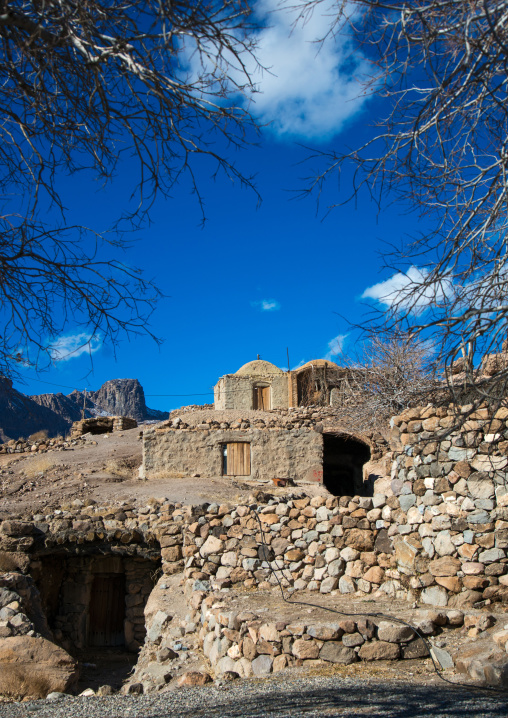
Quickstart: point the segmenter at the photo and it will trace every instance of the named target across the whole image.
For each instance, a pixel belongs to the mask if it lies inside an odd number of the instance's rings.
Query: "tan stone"
[[[274,524],[279,523],[280,519],[280,518],[277,514],[273,513],[269,513],[265,514],[260,514],[259,516],[261,520],[261,522],[270,525]]]
[[[430,572],[433,576],[446,577],[455,576],[457,572],[461,569],[461,561],[450,556],[444,556],[436,560],[430,562],[429,567]]]
[[[188,671],[179,677],[177,684],[180,687],[184,686],[187,687],[203,686],[212,681],[211,676],[207,673],[196,671]]]
[[[297,639],[294,643],[292,648],[292,652],[295,657],[301,659],[314,659],[318,658],[319,654],[319,648],[317,644],[312,640]]]
[[[161,556],[163,561],[170,562],[174,562],[180,560],[182,557],[182,550],[180,546],[175,546],[173,547],[165,548],[161,550]]]
[[[477,562],[467,562],[462,565],[462,569],[466,575],[479,575],[484,573],[485,569],[484,564]]]
[[[471,473],[472,470],[468,462],[464,461],[459,461],[454,465],[453,470],[462,478],[467,479]]]
[[[274,657],[272,668],[273,672],[278,672],[285,669],[288,665],[289,661],[287,655],[283,654]]]
[[[280,635],[275,623],[270,623],[268,624],[264,624],[260,627],[259,632],[259,637],[267,641],[280,641]]]
[[[399,658],[400,654],[400,648],[399,644],[379,641],[365,643],[361,648],[358,655],[363,660],[369,661],[380,660],[394,660]]]
[[[457,593],[461,591],[462,585],[461,580],[456,577],[436,577],[436,583],[444,587],[448,590]]]
[[[472,559],[478,550],[478,546],[471,544],[462,544],[458,549],[458,553],[465,558]]]
[[[18,676],[17,681],[26,683],[25,695],[39,695],[42,691],[46,694],[54,691],[65,692],[78,679],[77,662],[62,648],[42,637],[19,636],[0,639],[0,695],[2,691],[2,681],[12,680],[12,676]]]
[[[424,420],[422,423],[424,430],[429,431],[434,431],[438,428],[439,424],[439,419],[436,417],[431,417],[429,418]]]
[[[363,579],[372,583],[379,584],[383,581],[384,575],[384,570],[378,566],[373,566],[364,574]]]
[[[351,548],[361,551],[371,551],[374,547],[374,535],[372,531],[353,528],[347,532],[346,541],[346,545]]]
[[[463,579],[463,584],[467,589],[476,590],[483,590],[488,584],[488,580],[483,576],[465,576]]]

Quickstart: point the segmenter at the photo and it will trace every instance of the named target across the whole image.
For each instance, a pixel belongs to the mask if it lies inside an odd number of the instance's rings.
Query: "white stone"
[[[382,519],[386,521],[390,521],[392,512],[391,508],[389,506],[385,505],[382,510]]]
[[[407,523],[412,525],[419,524],[423,523],[423,518],[420,512],[417,507],[413,506],[407,511]]]
[[[445,556],[454,554],[456,551],[456,547],[451,540],[449,531],[440,531],[434,539],[434,545],[435,549],[439,556]]]
[[[470,463],[472,467],[478,471],[489,471],[500,470],[506,467],[508,463],[508,458],[504,456],[477,455]]]
[[[347,562],[353,561],[358,559],[360,555],[360,552],[350,547],[346,547],[340,551],[340,555],[342,559]]]
[[[330,577],[324,579],[321,584],[320,588],[320,592],[324,594],[329,593],[337,587],[338,583],[338,579],[332,576],[328,576]]]
[[[238,559],[236,551],[230,551],[224,553],[221,558],[221,564],[224,566],[236,567]]]
[[[421,596],[421,601],[424,603],[436,606],[446,606],[448,602],[447,592],[444,588],[437,586],[430,586],[422,591]]]
[[[435,549],[433,540],[429,537],[424,537],[422,540],[423,549],[429,558],[433,558],[433,557],[435,553]]]
[[[328,564],[337,559],[340,557],[340,550],[334,547],[331,547],[326,550],[324,554],[324,558],[327,564]]]
[[[344,594],[353,593],[357,590],[353,580],[351,578],[344,576],[339,579],[339,589],[340,593]]]

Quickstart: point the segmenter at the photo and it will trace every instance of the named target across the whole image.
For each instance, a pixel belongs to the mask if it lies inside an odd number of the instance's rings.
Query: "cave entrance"
[[[371,495],[370,485],[363,481],[363,466],[370,458],[370,449],[368,445],[349,435],[343,435],[323,434],[323,483],[329,492],[336,496],[352,496],[356,495],[363,496]]]
[[[82,555],[78,556],[55,552],[39,557],[31,563],[30,571],[40,592],[43,609],[57,642],[72,654],[76,652],[94,648],[115,649],[137,652],[143,643],[146,634],[144,609],[154,584],[152,577],[156,575],[160,566],[160,559],[112,555]]]

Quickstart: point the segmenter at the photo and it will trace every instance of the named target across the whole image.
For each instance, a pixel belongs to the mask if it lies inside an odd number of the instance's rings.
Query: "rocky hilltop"
[[[110,414],[125,416],[141,421],[153,419],[166,419],[168,412],[164,412],[147,408],[143,388],[137,379],[115,379],[105,382],[98,391],[89,393],[90,400],[98,407]]]
[[[67,434],[73,422],[81,419],[85,399],[84,393],[76,390],[67,395],[60,393],[27,396],[13,388],[11,379],[0,378],[0,443],[12,439],[25,438],[36,432],[45,430],[51,438],[59,434]],[[160,420],[167,418],[168,412],[149,409],[146,405],[143,388],[137,379],[117,379],[106,382],[98,391],[87,392],[85,414],[86,418],[98,415],[120,415],[132,418],[137,421]]]
[[[69,425],[68,421],[50,408],[37,402],[13,388],[11,379],[0,378],[0,441],[6,441],[12,438],[26,437],[43,429],[47,429],[51,436],[66,432]]]

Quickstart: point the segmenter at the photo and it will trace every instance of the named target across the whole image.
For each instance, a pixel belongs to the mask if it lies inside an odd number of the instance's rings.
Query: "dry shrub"
[[[27,697],[35,699],[45,698],[51,690],[52,686],[50,680],[46,677],[38,673],[36,668],[16,665],[5,664],[1,666],[0,675],[0,695],[15,700],[21,700]]]
[[[56,465],[52,459],[43,455],[44,456],[37,456],[23,464],[23,470],[24,476],[28,479],[32,479],[38,474],[42,474],[53,469]]]
[[[134,471],[138,469],[141,464],[141,458],[137,458],[135,459],[109,459],[105,465],[105,471],[110,474],[123,478],[132,478]]]
[[[29,436],[28,439],[29,441],[38,442],[36,441],[42,442],[48,440],[49,436],[47,430],[41,430],[39,431],[34,433]]]

